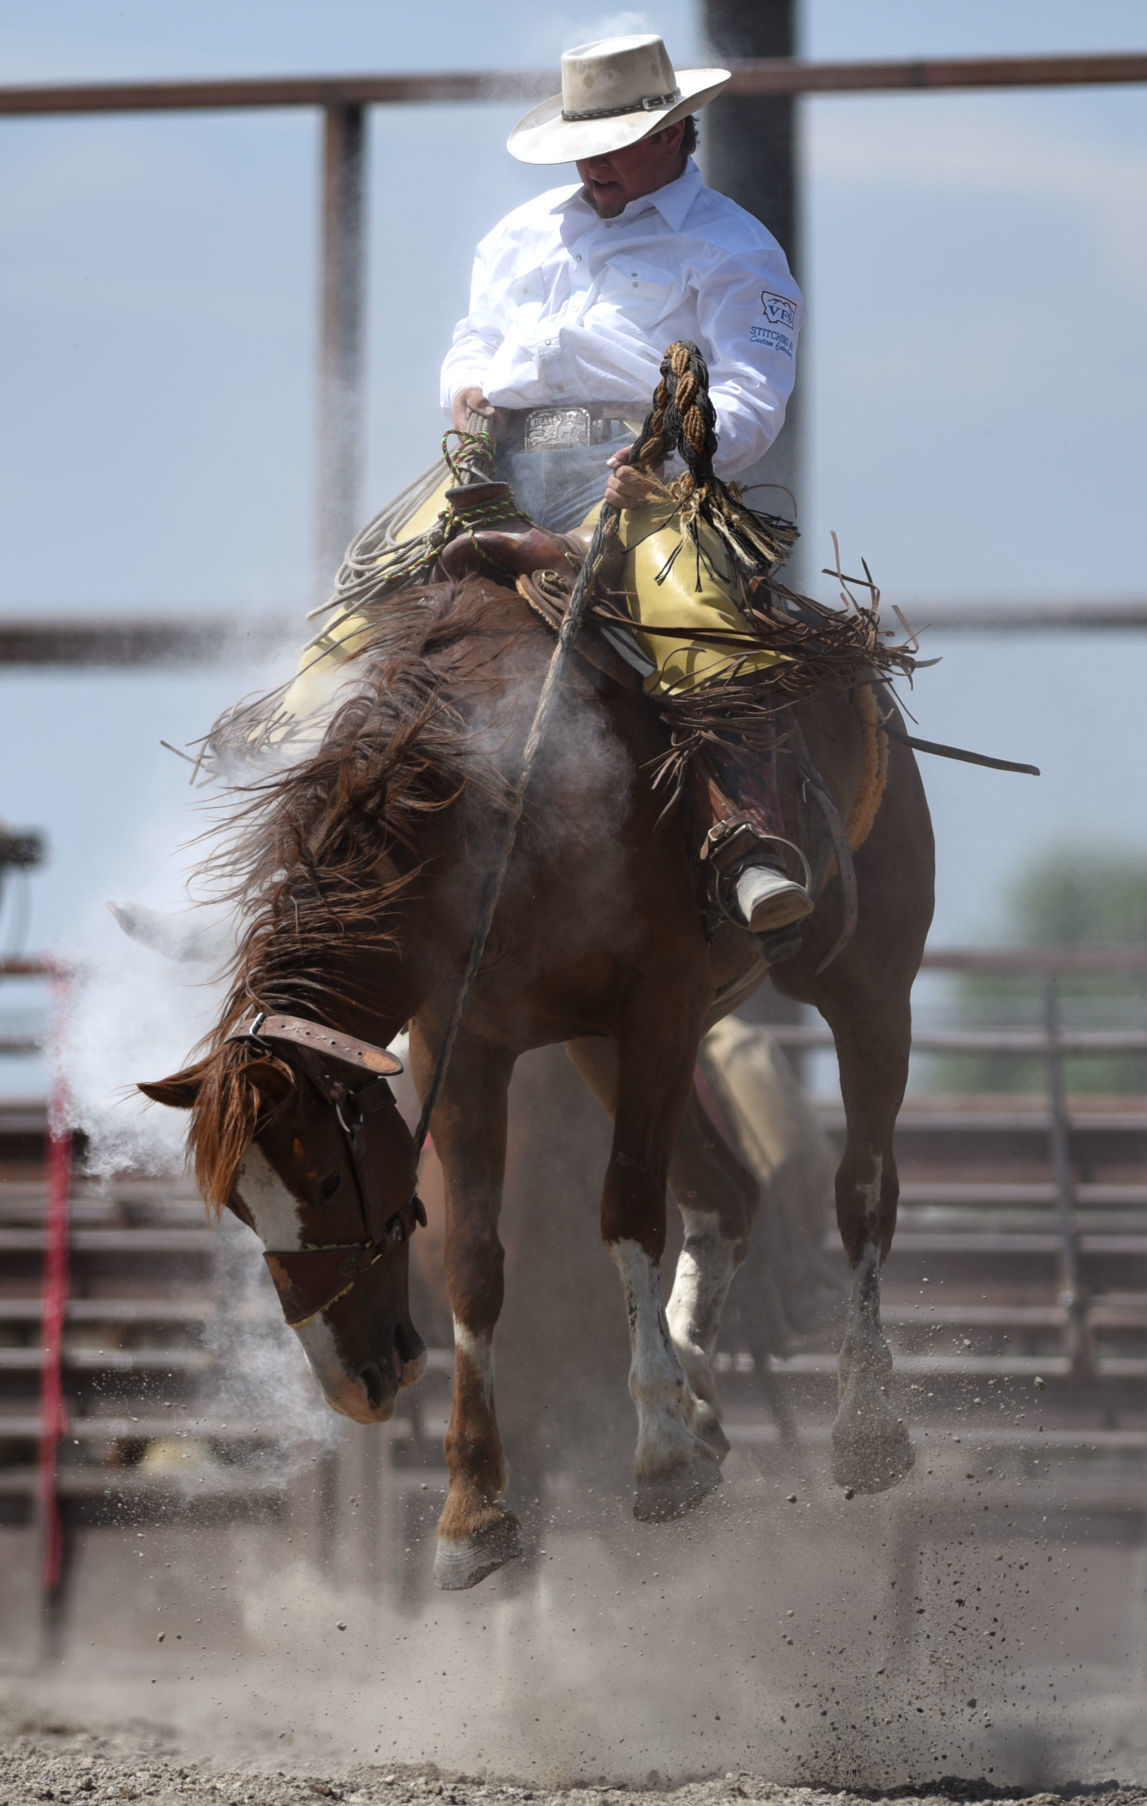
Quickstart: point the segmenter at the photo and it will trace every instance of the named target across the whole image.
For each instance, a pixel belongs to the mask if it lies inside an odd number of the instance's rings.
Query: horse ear
[[[242,1067],[242,1077],[251,1082],[262,1098],[268,1103],[279,1104],[294,1088],[294,1080],[282,1063],[272,1058],[259,1057]]]
[[[194,1065],[159,1081],[138,1083],[136,1089],[152,1101],[175,1108],[190,1110],[196,1103],[203,1080],[206,1061],[199,1061]]]
[[[160,1081],[139,1083],[136,1088],[152,1101],[174,1108],[189,1110],[196,1105],[210,1057]],[[257,1057],[240,1068],[243,1079],[248,1080],[267,1103],[279,1104],[293,1088],[293,1080],[287,1071],[277,1060]]]

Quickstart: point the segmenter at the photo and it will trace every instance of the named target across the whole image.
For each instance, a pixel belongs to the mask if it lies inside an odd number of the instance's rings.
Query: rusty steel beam
[[[237,612],[174,618],[162,616],[0,618],[0,666],[39,667],[70,667],[211,664],[240,662],[281,645],[295,635],[301,643],[307,632],[302,616],[262,616],[247,618]]]
[[[517,70],[501,72],[265,78],[0,87],[0,114],[19,115],[348,106],[403,103],[534,99],[553,93],[559,84],[557,73]],[[1147,52],[823,63],[786,59],[735,60],[729,94],[765,96],[1124,84],[1147,82]]]
[[[925,950],[921,969],[992,974],[1094,974],[1147,972],[1147,947],[1135,946],[1103,947],[968,949],[938,948]]]
[[[297,639],[301,646],[310,631],[300,608],[297,613],[247,615],[237,608],[222,613],[192,611],[177,619],[160,614],[0,617],[0,666],[87,667],[239,662]],[[910,627],[920,632],[1011,633],[1141,631],[1147,627],[1147,600],[1114,603],[1067,601],[1027,605],[992,601],[932,604],[914,600],[904,604]]]
[[[363,357],[365,301],[365,207],[367,114],[360,104],[328,104],[324,110],[320,298],[318,486],[316,548],[316,594],[320,598],[330,594],[341,557],[360,521],[359,506],[365,436]]]
[[[916,632],[1019,633],[1038,631],[1104,632],[1147,628],[1147,600],[1106,602],[1066,599],[1028,604],[987,600],[933,603],[911,601],[901,604],[909,624]]]
[[[1147,81],[1147,53],[1131,53],[929,59],[861,62],[823,63],[763,59],[736,63],[728,93],[746,95],[778,95],[902,92],[1018,87],[1136,84]]]
[[[542,97],[554,91],[558,77],[523,71],[504,74],[432,74],[428,75],[264,78],[0,87],[0,113],[19,115],[318,107],[323,108],[418,102],[480,101],[501,98]]]
[[[1005,1056],[1017,1058],[1046,1057],[1053,1051],[1079,1056],[1138,1055],[1147,1053],[1147,1031],[1066,1030],[1052,1038],[1045,1029],[987,1030],[933,1029],[914,1027],[912,1037],[912,1051],[917,1054],[926,1053]],[[781,1046],[799,1050],[830,1049],[835,1045],[831,1031],[825,1022],[766,1025]]]

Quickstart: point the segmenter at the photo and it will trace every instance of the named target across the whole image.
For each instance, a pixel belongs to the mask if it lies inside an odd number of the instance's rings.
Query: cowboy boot
[[[800,849],[784,835],[773,751],[737,751],[713,744],[706,750],[708,799],[711,823],[701,856],[712,862],[718,874],[718,896],[726,915],[755,934],[773,934],[802,920],[813,909],[808,863]],[[800,862],[800,880],[790,875],[793,862]]]

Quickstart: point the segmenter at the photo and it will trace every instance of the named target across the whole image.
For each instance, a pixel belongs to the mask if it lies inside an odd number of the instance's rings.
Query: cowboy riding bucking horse
[[[578,180],[546,192],[507,215],[477,246],[468,312],[458,324],[442,369],[442,400],[459,432],[481,416],[497,440],[497,477],[508,483],[521,512],[547,534],[569,533],[593,521],[602,500],[624,511],[640,619],[726,626],[737,618],[735,591],[721,570],[702,570],[699,592],[686,565],[658,589],[668,512],[661,483],[629,464],[633,440],[655,387],[664,350],[675,341],[692,341],[705,356],[717,438],[715,473],[731,479],[760,460],[780,432],[792,387],[803,303],[782,249],[761,221],[705,184],[693,156],[698,140],[695,114],[721,94],[731,75],[720,67],[675,71],[661,37],[647,34],[605,39],[569,50],[562,56],[562,92],[534,108],[511,132],[507,149],[523,163],[575,165]],[[785,928],[812,909],[806,886],[790,876],[771,755],[758,749],[751,772],[727,752],[714,776],[732,805],[727,819],[739,823],[720,894],[729,914],[756,933]],[[646,689],[677,692],[720,679],[732,665],[728,655],[664,637],[653,643]],[[551,562],[526,530],[519,561]]]
[[[522,1053],[560,1042],[615,1126],[602,1192],[601,1234],[624,1284],[638,1425],[635,1513],[657,1519],[690,1509],[719,1482],[725,1439],[712,1367],[722,1307],[746,1248],[760,1188],[699,1103],[693,1082],[701,1036],[779,967],[777,988],[822,1012],[836,1044],[847,1130],[836,1182],[837,1217],[851,1272],[832,1471],[843,1488],[883,1491],[912,1465],[908,1433],[890,1398],[892,1359],[879,1322],[879,1273],[894,1233],[898,1188],[892,1136],[909,1068],[911,992],[932,911],[933,843],[924,794],[888,678],[913,672],[916,644],[890,645],[871,580],[862,606],[842,573],[843,609],[796,594],[777,575],[797,536],[791,522],[748,507],[737,482],[776,440],[793,386],[803,303],[780,246],[764,225],[700,179],[695,117],[732,79],[723,68],[676,71],[659,35],[608,37],[563,54],[561,91],[519,121],[508,149],[525,163],[575,165],[577,178],[510,212],[478,245],[470,301],[442,367],[443,459],[357,534],[293,679],[225,713],[201,743],[196,771],[230,786],[213,872],[229,912],[222,1013],[190,1066],[141,1088],[152,1100],[189,1113],[189,1142],[204,1199],[238,1214],[259,1236],[286,1315],[334,1408],[362,1423],[385,1421],[426,1364],[407,1292],[410,1235],[427,1220],[416,1186],[430,1126],[445,1190],[445,1279],[455,1331],[455,1390],[435,1575],[446,1588],[471,1587],[520,1550],[493,1398],[493,1338],[504,1294],[499,1216],[512,1070]],[[404,1028],[421,1112],[412,1132],[389,1089]],[[660,1282],[670,1187],[683,1217],[684,1241],[667,1303]],[[177,952],[165,924],[127,905],[116,910],[128,932]]]

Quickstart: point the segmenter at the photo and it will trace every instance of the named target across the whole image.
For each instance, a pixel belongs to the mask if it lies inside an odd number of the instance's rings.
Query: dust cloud
[[[240,1525],[216,1537],[158,1527],[138,1533],[117,1565],[136,1577],[116,1613],[114,1639],[99,1621],[99,1582],[75,1600],[73,1642],[58,1672],[17,1690],[27,1711],[54,1699],[74,1723],[162,1725],[183,1758],[292,1771],[432,1762],[445,1773],[509,1777],[548,1788],[610,1784],[668,1786],[733,1770],[787,1785],[880,1790],[955,1775],[1037,1792],[1063,1780],[1147,1775],[1138,1630],[1103,1552],[1061,1544],[1053,1531],[1012,1540],[994,1520],[955,1537],[923,1499],[843,1499],[819,1473],[791,1499],[792,1479],[765,1475],[734,1453],[725,1487],[688,1520],[656,1527],[627,1522],[623,1498],[546,1526],[534,1558],[463,1595],[428,1595],[404,1609],[366,1548],[342,1550],[359,1568],[354,1579],[298,1550],[298,1534]],[[395,1556],[429,1569],[425,1541]]]
[[[1147,1577],[1140,1523],[1081,1511],[1074,1470],[1049,1447],[1037,1486],[976,1441],[973,1405],[955,1435],[917,1433],[917,1467],[892,1494],[848,1499],[831,1484],[823,1413],[802,1410],[796,1456],[759,1437],[735,1444],[723,1486],[689,1518],[657,1526],[629,1516],[635,1423],[625,1384],[628,1350],[620,1286],[597,1237],[596,1206],[608,1129],[558,1049],[525,1060],[515,1082],[506,1202],[507,1298],[498,1338],[498,1400],[511,1466],[510,1502],[526,1525],[528,1556],[464,1594],[434,1593],[429,1579],[445,1474],[436,1456],[448,1406],[448,1372],[432,1372],[404,1403],[422,1413],[423,1464],[409,1459],[413,1418],[364,1429],[325,1411],[292,1336],[275,1313],[253,1239],[236,1224],[221,1232],[215,1403],[264,1421],[274,1447],[244,1470],[251,1494],[237,1522],[208,1514],[80,1530],[57,1666],[14,1683],[9,1694],[32,1724],[55,1714],[109,1736],[139,1723],[177,1760],[269,1775],[355,1775],[355,1797],[394,1773],[434,1790],[455,1774],[536,1789],[668,1788],[712,1776],[765,1777],[772,1786],[983,1795],[994,1787],[1034,1792],[1107,1779],[1147,1782]],[[431,1273],[414,1315],[426,1334],[437,1304]],[[720,1802],[767,1793],[747,1780],[719,1788]]]

